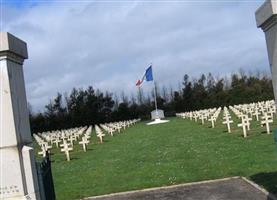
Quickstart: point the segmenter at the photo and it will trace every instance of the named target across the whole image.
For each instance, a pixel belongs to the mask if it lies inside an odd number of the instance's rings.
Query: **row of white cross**
[[[248,136],[247,131],[251,130],[250,129],[251,122],[255,117],[255,120],[260,122],[261,127],[265,126],[267,134],[270,134],[271,132],[270,128],[270,124],[273,123],[274,116],[276,113],[276,109],[275,102],[273,101],[263,101],[261,102],[248,104],[244,104],[232,106],[228,106],[233,112],[238,119],[242,121],[238,125],[238,127],[242,127],[243,131],[243,136],[246,137]]]
[[[47,152],[50,153],[50,149],[52,148],[53,144],[55,144],[57,148],[60,148],[61,152],[64,152],[68,161],[70,160],[70,157],[69,152],[73,150],[73,146],[75,141],[78,141],[81,136],[83,141],[85,137],[86,140],[90,138],[91,130],[92,130],[91,126],[89,127],[83,127],[64,130],[61,131],[47,132],[42,133],[34,134],[34,137],[39,146],[40,146],[41,150],[38,154],[43,156],[44,157],[45,157]],[[50,143],[51,145],[48,144]]]
[[[247,104],[233,105],[235,106],[224,107],[223,112],[223,122],[227,127],[228,132],[231,133],[231,124],[235,122],[231,119],[230,109],[234,114],[241,122],[237,126],[242,128],[243,133],[243,137],[248,137],[247,131],[249,131],[253,116],[257,122],[258,120],[263,128],[265,125],[267,134],[270,134],[270,123],[273,123],[274,115],[276,115],[276,107],[275,103],[272,99],[271,101],[264,101],[255,103]],[[176,116],[184,118],[184,119],[188,118],[188,119],[196,121],[200,118],[202,125],[205,121],[210,121],[213,129],[215,127],[215,123],[221,111],[221,108],[214,108],[210,109],[189,112],[181,113],[176,114]]]
[[[139,119],[135,119],[135,120],[122,121],[113,123],[100,124],[100,126],[96,125],[95,124],[95,129],[97,137],[100,139],[100,143],[103,143],[103,138],[105,135],[102,129],[107,132],[112,136],[113,136],[116,131],[119,133],[121,132],[121,129],[125,130],[127,126],[128,127],[129,127],[139,121]]]
[[[59,147],[61,151],[65,153],[67,161],[70,161],[70,151],[73,151],[74,146],[74,142],[78,142],[83,147],[83,151],[86,152],[87,150],[87,146],[90,142],[91,135],[92,131],[92,126],[87,127],[81,127],[58,131],[46,132],[32,135],[42,150],[38,154],[45,157],[48,151],[49,154],[51,149],[54,143],[58,149]],[[103,143],[103,138],[105,135],[101,128],[101,127],[107,132],[113,136],[116,131],[120,133],[121,129],[125,129],[141,120],[139,119],[133,119],[135,120],[130,120],[119,122],[110,123],[104,124],[100,124],[100,127],[98,125],[95,125],[96,136],[98,137],[101,143]]]
[[[200,119],[203,126],[205,124],[205,120],[210,121],[211,123],[212,128],[215,128],[215,122],[216,122],[221,111],[221,108],[211,108],[213,109],[208,109],[196,111],[181,113],[177,113],[176,116],[181,117],[184,119],[188,119],[193,120],[196,122]]]
[[[228,132],[229,133],[231,133],[231,128],[230,124],[234,122],[232,121],[231,116],[229,112],[227,107],[224,107],[223,112],[223,122],[221,123],[226,124]]]

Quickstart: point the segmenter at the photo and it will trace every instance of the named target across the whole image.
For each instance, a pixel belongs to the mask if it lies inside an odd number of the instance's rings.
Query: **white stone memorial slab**
[[[153,120],[157,119],[161,119],[165,118],[164,113],[164,111],[159,109],[157,110],[153,110],[151,113],[151,119]]]
[[[164,113],[164,111],[159,109],[156,110],[153,110],[151,113],[151,119],[155,121],[153,121],[146,124],[149,125],[153,125],[157,124],[166,123],[170,121],[168,120],[161,120],[165,118]]]

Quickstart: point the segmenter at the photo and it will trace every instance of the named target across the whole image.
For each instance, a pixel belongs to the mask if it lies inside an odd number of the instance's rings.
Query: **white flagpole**
[[[153,66],[151,62],[152,70],[153,81],[154,89],[154,97],[155,105],[156,115],[158,115],[157,102],[157,98],[156,100],[157,96],[156,91],[156,87],[153,74],[154,74],[153,71]]]
[[[156,115],[158,115],[157,102],[156,96],[156,92],[155,81],[153,81],[154,87],[154,93],[155,103]]]

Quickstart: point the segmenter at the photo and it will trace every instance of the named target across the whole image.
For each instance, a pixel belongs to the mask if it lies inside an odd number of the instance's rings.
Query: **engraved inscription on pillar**
[[[11,186],[0,187],[0,196],[9,195],[13,195],[20,194],[19,191],[19,190],[18,186],[14,185],[9,185]]]

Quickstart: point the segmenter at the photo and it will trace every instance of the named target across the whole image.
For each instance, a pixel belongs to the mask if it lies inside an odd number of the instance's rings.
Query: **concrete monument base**
[[[149,125],[153,125],[157,124],[166,123],[170,121],[168,120],[156,119],[153,121],[146,124]]]
[[[159,109],[155,109],[157,110],[153,110],[151,113],[151,119],[155,121],[153,121],[146,124],[148,125],[152,125],[164,123],[169,122],[169,120],[162,120],[165,118],[164,113],[164,111]]]

